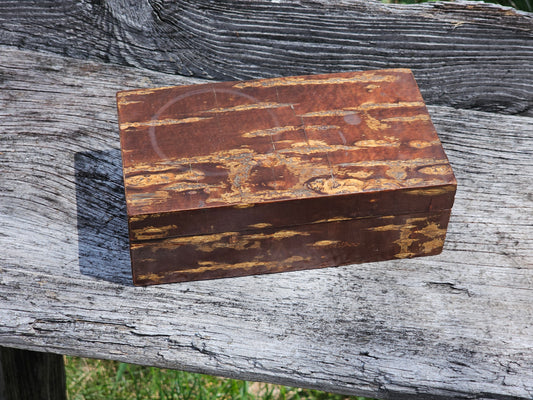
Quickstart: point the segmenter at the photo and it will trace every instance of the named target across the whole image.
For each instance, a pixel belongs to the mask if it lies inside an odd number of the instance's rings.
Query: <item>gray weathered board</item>
[[[131,286],[125,213],[114,93],[120,89],[197,82],[201,80],[97,62],[0,46],[0,345],[65,354],[112,359],[253,380],[260,380],[384,398],[438,398],[529,399],[533,397],[533,168],[533,118],[430,105],[429,110],[458,179],[459,186],[444,252],[439,256],[272,275],[139,288]],[[448,81],[464,83],[464,98],[494,100],[463,102],[459,87],[452,84],[449,97],[435,98],[436,103],[531,115],[532,82],[527,77],[533,66],[531,17],[502,16],[517,19],[501,29],[509,34],[500,43],[495,36],[491,47],[504,54],[514,48],[512,62],[503,57],[500,64],[512,69],[501,87],[497,77],[469,76],[449,69]],[[447,68],[427,55],[428,68],[422,67],[414,75],[427,78],[426,95],[448,84],[430,76]],[[251,75],[269,76],[286,70],[250,63],[255,69]],[[28,33],[28,48],[56,51],[54,39],[36,46]],[[479,17],[480,24],[459,24],[475,36],[476,29],[494,29]],[[336,14],[334,9],[306,2],[307,16],[315,9]],[[501,96],[484,97],[483,90],[493,82]],[[476,18],[456,7],[455,13],[468,21]],[[459,64],[463,58],[449,48],[450,60]],[[464,59],[465,70],[473,71],[475,59]],[[382,59],[379,55],[366,67],[379,67]],[[134,56],[112,61],[134,64]],[[497,60],[487,44],[486,59]],[[0,28],[0,40],[4,42],[8,28]],[[200,58],[197,65],[219,65]],[[317,64],[313,72],[329,70]],[[10,26],[13,36],[23,30]],[[422,46],[412,54],[426,54]],[[295,59],[293,73],[302,65]],[[356,63],[335,68],[357,68]],[[91,54],[72,54],[80,59]],[[403,7],[393,12],[407,13]]]
[[[265,1],[225,1],[197,0],[193,1],[121,0],[79,1],[49,0],[2,0],[0,4],[0,44],[53,52],[76,58],[91,59],[185,75],[226,80],[356,70],[404,67],[413,69],[427,103],[532,116],[533,88],[530,69],[533,62],[533,15],[508,8],[477,2],[431,3],[414,6],[383,4],[375,0]]]

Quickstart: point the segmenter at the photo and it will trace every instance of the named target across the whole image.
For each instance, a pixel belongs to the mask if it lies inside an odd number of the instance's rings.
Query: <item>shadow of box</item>
[[[132,286],[132,280],[129,250],[127,216],[121,165],[120,149],[108,149],[110,150],[79,152],[75,154],[75,169],[78,237],[78,249],[80,269],[81,274],[115,283]]]

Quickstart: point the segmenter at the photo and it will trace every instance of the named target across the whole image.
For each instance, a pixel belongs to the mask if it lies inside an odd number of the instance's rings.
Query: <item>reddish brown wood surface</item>
[[[139,285],[225,277],[229,277],[327,267],[356,263],[436,254],[441,253],[450,214],[450,210],[429,213],[356,219],[297,226],[284,229],[268,229],[252,232],[227,232],[205,235],[179,237],[153,242],[132,243],[131,248],[134,281]]]
[[[411,72],[399,69],[391,70],[279,78],[242,82],[230,82],[118,92],[117,96],[134,277],[140,284],[280,271],[436,253],[442,248],[445,230],[456,187],[455,179]],[[366,244],[355,251],[355,237],[366,229],[377,229],[378,235],[369,235],[374,246]],[[409,222],[409,218],[426,218],[426,227],[436,224],[433,230]],[[398,216],[402,219],[392,225],[386,220]],[[312,247],[319,242],[332,242],[327,246]],[[285,237],[283,232],[297,232],[301,234]],[[214,239],[218,245],[203,245]],[[405,247],[405,239],[415,247]]]

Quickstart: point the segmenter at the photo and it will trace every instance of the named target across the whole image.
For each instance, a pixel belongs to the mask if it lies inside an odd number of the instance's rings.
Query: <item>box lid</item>
[[[125,189],[131,240],[138,241],[180,236],[289,226],[375,216],[392,215],[452,208],[456,182],[411,71],[406,69],[387,70],[276,78],[238,82],[228,82],[124,91],[117,94]]]

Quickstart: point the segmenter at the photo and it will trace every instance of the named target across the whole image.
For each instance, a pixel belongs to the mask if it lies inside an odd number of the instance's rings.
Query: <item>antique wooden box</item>
[[[456,188],[456,182],[411,71],[406,69],[291,77],[135,90],[119,92],[117,96],[133,277],[135,284],[141,285],[288,271],[435,254],[441,252]]]

